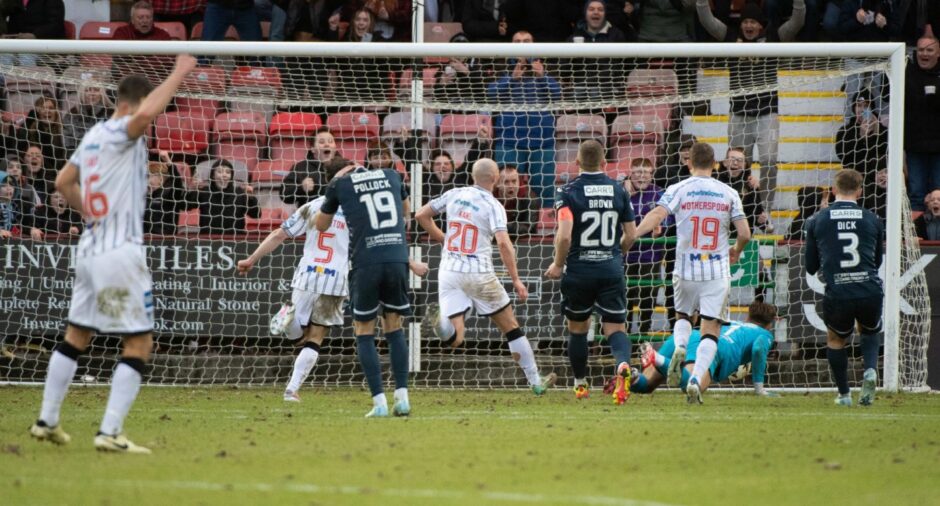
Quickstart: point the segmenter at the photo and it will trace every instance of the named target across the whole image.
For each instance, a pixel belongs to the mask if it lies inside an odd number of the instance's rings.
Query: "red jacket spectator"
[[[115,32],[112,38],[116,40],[149,40],[154,41],[167,40],[171,40],[169,33],[162,29],[154,26],[154,8],[149,2],[142,0],[137,2],[132,6],[130,16],[130,24],[119,28]]]

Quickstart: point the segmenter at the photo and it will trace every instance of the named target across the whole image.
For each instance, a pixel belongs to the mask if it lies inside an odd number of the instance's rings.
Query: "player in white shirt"
[[[738,261],[752,234],[738,194],[734,189],[711,177],[715,163],[713,147],[705,143],[697,143],[691,148],[688,166],[692,177],[668,187],[654,210],[650,211],[637,228],[637,235],[642,236],[652,231],[669,214],[674,215],[677,228],[676,260],[673,278],[676,321],[673,332],[676,345],[666,379],[670,386],[678,386],[692,328],[690,317],[696,309],[700,315],[702,340],[697,353],[692,377],[686,389],[687,401],[701,403],[701,382],[715,356],[721,323],[728,320],[728,300],[730,289],[730,266]],[[737,234],[735,245],[729,249],[730,228],[733,224]]]
[[[64,445],[72,439],[59,425],[61,406],[77,368],[77,357],[86,350],[96,332],[122,335],[122,356],[114,370],[106,412],[93,443],[98,450],[128,453],[149,454],[151,450],[134,444],[123,435],[123,422],[137,395],[152,348],[153,308],[152,284],[143,243],[143,222],[148,181],[148,156],[145,135],[155,117],[163,112],[185,77],[196,65],[196,60],[188,55],[179,55],[173,72],[155,90],[145,76],[135,75],[125,76],[118,85],[116,110],[111,118],[92,127],[85,135],[75,152],[57,176],[55,186],[71,206],[82,214],[85,224],[77,249],[73,290],[65,338],[55,349],[49,361],[40,417],[29,431],[34,438]]]
[[[316,364],[323,341],[329,328],[343,324],[343,305],[348,297],[349,245],[349,232],[344,214],[340,208],[334,216],[330,228],[324,232],[318,232],[313,220],[326,198],[321,196],[301,206],[276,230],[272,231],[248,258],[238,261],[237,266],[239,274],[246,275],[260,259],[272,252],[286,240],[305,235],[303,254],[293,276],[291,302],[284,305],[271,320],[271,335],[284,335],[302,348],[295,359],[292,374],[282,398],[289,402],[300,402],[298,391]],[[325,166],[329,179],[342,176],[356,166],[337,157]]]
[[[446,344],[456,348],[464,342],[466,313],[473,308],[479,316],[488,316],[506,338],[512,356],[523,370],[533,392],[540,396],[556,381],[556,374],[540,376],[531,346],[513,313],[510,297],[494,272],[492,257],[492,243],[494,238],[519,300],[524,303],[529,294],[518,273],[514,249],[507,231],[507,219],[505,209],[492,194],[499,176],[498,168],[494,160],[483,158],[473,164],[472,175],[475,185],[450,190],[422,207],[415,215],[417,221],[430,235],[432,241],[443,242],[442,256],[439,272],[439,308],[429,308],[429,319],[437,334]],[[443,232],[434,221],[434,217],[441,213],[447,214],[447,234]]]

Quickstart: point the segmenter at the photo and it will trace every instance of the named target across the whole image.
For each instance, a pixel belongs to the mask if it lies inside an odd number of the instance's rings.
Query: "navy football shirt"
[[[879,218],[869,210],[859,207],[855,202],[837,201],[810,218],[805,225],[804,266],[808,274],[813,275],[821,270],[826,284],[826,297],[832,299],[854,299],[883,296],[883,286],[878,274],[883,252],[884,228]]]

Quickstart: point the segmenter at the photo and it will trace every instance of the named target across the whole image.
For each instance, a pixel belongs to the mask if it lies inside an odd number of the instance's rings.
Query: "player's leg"
[[[859,405],[870,406],[874,401],[878,377],[878,357],[881,340],[881,318],[883,302],[883,297],[878,296],[856,302],[856,320],[860,341],[860,346],[863,358],[863,365],[864,371],[861,391],[859,401]]]
[[[436,318],[430,323],[435,333],[445,346],[456,348],[463,344],[465,337],[465,315],[471,308],[472,302],[461,286],[461,278],[467,274],[444,271],[439,271],[438,283],[439,303],[438,307],[432,310],[437,312]]]
[[[124,336],[122,344],[122,356],[114,370],[111,382],[111,389],[104,416],[94,443],[97,450],[130,453],[149,454],[151,450],[136,445],[123,436],[123,423],[139,392],[153,346],[152,333]]]
[[[729,319],[728,302],[730,291],[730,279],[721,279],[702,282],[695,282],[696,290],[699,294],[699,303],[701,323],[701,340],[697,349],[692,375],[686,390],[688,401],[702,403],[701,397],[704,375],[711,369],[717,352],[721,321]]]
[[[389,346],[391,366],[395,383],[393,414],[397,416],[408,416],[410,412],[410,401],[408,395],[409,355],[408,344],[404,334],[402,322],[404,316],[411,316],[411,304],[408,289],[408,269],[407,264],[402,263],[384,264],[385,273],[380,284],[379,300],[383,308],[383,328],[384,336]]]
[[[354,332],[356,339],[357,352],[361,368],[366,378],[372,396],[373,406],[372,410],[367,413],[365,417],[381,417],[388,416],[388,407],[382,380],[382,372],[378,353],[375,342],[375,324],[380,307],[378,295],[378,281],[383,271],[381,265],[368,268],[354,268],[350,273],[350,285]]]
[[[42,406],[39,418],[30,429],[31,436],[39,440],[47,440],[57,444],[67,444],[70,440],[70,436],[60,427],[59,422],[61,406],[67,393],[78,366],[77,362],[79,355],[87,349],[94,335],[93,330],[67,325],[65,339],[56,346],[48,364],[46,380],[44,385]]]
[[[686,360],[688,342],[692,332],[692,325],[690,316],[697,305],[698,299],[694,282],[682,280],[679,276],[673,276],[674,304],[676,314],[676,319],[673,329],[673,334],[675,342],[675,348],[669,362],[669,368],[667,372],[667,384],[672,387],[677,387],[680,381],[682,365]]]
[[[648,394],[652,393],[665,382],[665,376],[655,367],[650,366],[640,371],[634,370],[631,376],[631,380],[630,391],[634,393]]]
[[[629,396],[629,388],[631,381],[630,361],[632,354],[632,343],[625,331],[626,312],[625,281],[622,277],[609,280],[595,280],[600,286],[596,296],[594,305],[601,317],[602,323],[602,331],[606,338],[616,362],[615,377],[615,388],[613,394],[614,402],[619,405],[624,403]]]
[[[292,341],[296,341],[299,351],[293,365],[292,373],[287,386],[283,395],[283,400],[291,402],[299,402],[300,398],[297,392],[318,358],[320,346],[325,335],[325,329],[318,329],[311,325],[311,318],[320,295],[315,292],[295,289],[292,293],[291,301],[283,306],[277,314],[271,320],[271,334],[276,336],[283,335]]]
[[[823,298],[823,319],[827,327],[827,359],[829,363],[833,379],[837,386],[838,396],[835,401],[836,405],[851,406],[852,400],[848,380],[848,354],[845,347],[847,340],[851,337],[854,324],[854,313],[851,306],[854,302],[848,303],[843,303]]]
[[[284,400],[290,402],[300,402],[298,391],[306,380],[319,358],[322,344],[329,327],[310,323],[305,330],[303,338],[299,343],[300,349],[294,362],[291,376],[283,395]]]
[[[589,353],[589,348],[587,338],[591,322],[591,316],[593,312],[594,288],[593,283],[586,283],[565,274],[561,279],[562,311],[566,318],[568,331],[568,349],[569,361],[574,378],[574,389],[576,397],[580,399],[589,397],[589,385],[587,379],[587,364]]]
[[[556,382],[557,377],[553,372],[544,377],[540,375],[538,366],[530,343],[524,331],[520,326],[515,316],[511,305],[507,305],[494,314],[489,315],[494,324],[505,337],[513,360],[518,364],[523,371],[530,386],[536,395],[541,395]]]

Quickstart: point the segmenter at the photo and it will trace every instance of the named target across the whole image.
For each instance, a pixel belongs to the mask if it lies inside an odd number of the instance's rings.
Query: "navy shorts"
[[[824,298],[822,303],[823,319],[827,327],[840,337],[847,338],[851,336],[857,323],[861,333],[870,334],[880,332],[882,325],[883,297],[878,296],[859,299],[849,299],[837,300]]]
[[[361,268],[354,268],[350,274],[350,281],[351,303],[354,320],[364,322],[376,319],[381,308],[383,313],[389,312],[407,316],[411,314],[411,303],[408,288],[408,265],[404,263],[380,263]]]
[[[593,311],[597,311],[603,322],[612,323],[624,323],[626,319],[626,302],[625,281],[623,276],[617,276],[609,278],[587,278],[565,274],[561,279],[562,310],[568,320],[576,322],[582,322],[589,319]]]

